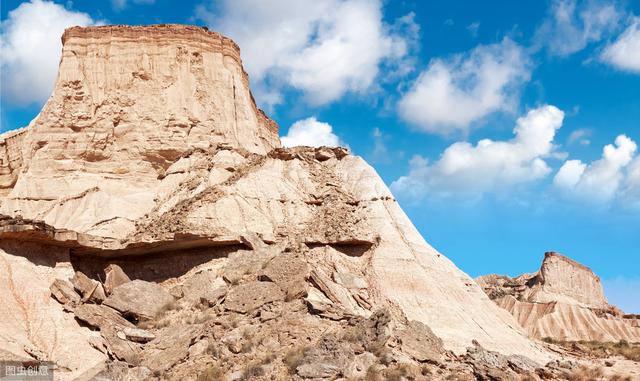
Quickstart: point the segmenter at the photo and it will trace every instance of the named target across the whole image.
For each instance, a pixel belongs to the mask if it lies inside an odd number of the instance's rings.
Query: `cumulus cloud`
[[[554,153],[553,141],[556,131],[563,124],[564,112],[554,106],[546,105],[529,111],[524,117],[518,118],[514,131],[515,137],[507,141],[480,140],[475,146],[467,142],[457,142],[447,148],[436,162],[432,163],[418,155],[411,160],[409,174],[394,181],[391,186],[392,190],[398,194],[418,199],[428,194],[445,196],[454,195],[478,196],[490,192],[502,191],[514,185],[533,182],[547,176],[551,171],[544,159]]]
[[[449,59],[438,58],[431,60],[427,69],[423,71],[407,93],[403,95],[398,105],[399,114],[403,119],[428,132],[447,135],[456,131],[467,132],[471,124],[494,112],[501,111],[511,111],[516,107],[520,86],[530,78],[530,59],[521,47],[506,37],[502,42],[490,45],[481,45],[467,53],[455,55]]]
[[[588,164],[578,160],[569,160],[564,163],[554,178],[554,185],[560,190],[573,199],[587,200],[597,203],[609,203],[618,197],[622,198],[631,197],[634,191],[637,192],[640,184],[637,166],[640,168],[640,164],[635,163],[631,164],[637,148],[636,142],[624,135],[619,135],[615,140],[615,145],[609,144],[604,147],[601,159]]]
[[[573,0],[554,0],[549,10],[549,14],[546,19],[537,30],[535,38],[536,44],[540,46],[546,46],[550,54],[560,56],[567,56],[583,49],[590,43],[602,40],[616,30],[624,14],[612,2],[595,0],[577,2]]]
[[[388,25],[383,20],[380,0],[312,0],[288,1],[226,0],[219,4],[197,8],[196,15],[211,27],[232,37],[242,48],[243,61],[255,87],[259,103],[269,105],[282,103],[282,89],[293,88],[302,92],[309,103],[315,105],[326,104],[336,100],[348,92],[363,93],[373,88],[382,66],[402,66],[412,44],[411,39],[417,38],[417,26],[410,15],[400,19],[395,25]]]
[[[612,43],[606,46],[601,55],[601,59],[622,70],[638,73],[640,73],[640,17],[635,17],[632,21],[630,26]]]
[[[338,136],[333,133],[331,124],[318,121],[315,117],[311,117],[296,122],[290,127],[286,136],[281,137],[281,142],[284,147],[303,146],[310,146],[314,147],[327,146],[338,146],[342,144]]]
[[[88,14],[69,10],[63,6],[52,2],[40,0],[33,0],[21,4],[15,9],[9,12],[6,20],[2,22],[2,33],[0,48],[2,79],[2,94],[8,102],[20,105],[43,102],[49,97],[55,81],[61,52],[61,35],[67,27],[78,25],[83,26],[91,25],[97,23]]]

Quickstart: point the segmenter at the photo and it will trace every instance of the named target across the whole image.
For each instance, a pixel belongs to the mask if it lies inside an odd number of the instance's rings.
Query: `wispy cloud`
[[[612,43],[606,46],[601,55],[601,59],[619,69],[636,73],[640,73],[640,16],[632,19],[631,23],[625,31]]]
[[[567,140],[568,145],[579,144],[583,146],[588,146],[591,142],[589,138],[592,134],[592,130],[584,128],[583,129],[579,129],[572,131]]]
[[[553,0],[548,15],[544,22],[540,25],[535,34],[534,41],[535,45],[540,48],[545,47],[551,55],[567,56],[583,49],[591,43],[602,40],[616,31],[625,13],[614,2],[595,0],[584,1],[568,0]]]

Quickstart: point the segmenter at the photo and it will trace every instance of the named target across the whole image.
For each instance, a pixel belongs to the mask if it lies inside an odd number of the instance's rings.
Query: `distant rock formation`
[[[540,339],[548,337],[557,340],[576,341],[580,340],[595,341],[613,341],[626,340],[632,342],[640,342],[640,324],[635,315],[625,315],[617,307],[609,305],[605,297],[600,279],[587,267],[567,257],[554,252],[546,252],[539,272],[531,274],[524,274],[514,278],[494,274],[480,277],[475,279],[491,299],[514,315],[518,321],[532,336]]]

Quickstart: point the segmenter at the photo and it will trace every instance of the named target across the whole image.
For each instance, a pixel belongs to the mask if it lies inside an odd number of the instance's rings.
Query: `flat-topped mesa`
[[[73,27],[66,30],[62,36],[63,46],[58,76],[52,95],[37,118],[30,124],[28,136],[22,149],[25,156],[48,170],[50,165],[58,166],[62,160],[72,160],[76,166],[98,173],[112,173],[111,162],[126,162],[128,170],[144,177],[157,175],[185,152],[193,147],[204,148],[221,144],[261,154],[280,146],[276,124],[257,108],[250,91],[247,74],[243,70],[238,46],[230,39],[200,27],[177,25]]]
[[[542,265],[539,272],[539,277],[543,292],[548,295],[543,298],[548,298],[554,300],[569,298],[591,307],[603,308],[608,305],[600,279],[591,269],[567,257],[555,252],[546,252]]]
[[[242,66],[239,47],[228,38],[200,27],[180,25],[71,27],[62,36],[63,47],[57,80],[52,94],[40,113],[17,139],[4,133],[0,138],[0,195],[9,197],[0,204],[0,210],[10,216],[28,212],[33,217],[43,218],[55,200],[73,198],[97,187],[108,196],[96,195],[100,199],[126,198],[124,204],[110,206],[135,210],[123,217],[133,221],[152,207],[154,194],[150,191],[173,163],[195,150],[208,151],[222,146],[262,155],[280,146],[277,124],[257,108],[249,88],[248,78]],[[48,223],[60,223],[49,218]],[[128,187],[121,186],[124,179]]]
[[[632,342],[640,341],[640,329],[634,316],[626,315],[618,308],[608,304],[600,279],[591,269],[567,257],[555,252],[546,252],[541,267],[536,273],[524,274],[514,278],[494,274],[478,277],[476,281],[496,304],[510,312],[527,331],[530,336],[541,339],[547,337],[559,340],[613,341],[626,340]]]

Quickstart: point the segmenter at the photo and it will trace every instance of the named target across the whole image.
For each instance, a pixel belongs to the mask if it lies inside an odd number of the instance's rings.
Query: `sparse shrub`
[[[602,368],[590,368],[585,366],[581,366],[565,374],[565,378],[569,381],[598,381],[602,379],[603,373]]]
[[[212,366],[207,367],[203,372],[198,375],[197,381],[220,381],[224,380],[224,374],[223,370],[219,367],[215,365],[210,365]]]
[[[405,364],[401,364],[396,368],[392,368],[394,369],[389,368],[384,371],[384,380],[393,381],[402,381],[406,379],[411,373],[411,369],[409,365]]]
[[[624,340],[615,343],[611,342],[585,341],[579,341],[575,342],[571,341],[559,341],[550,339],[553,343],[572,350],[579,351],[588,355],[603,358],[619,355],[633,361],[640,362],[640,344],[636,343],[630,343]]]
[[[364,378],[365,381],[384,381],[384,379],[380,371],[375,364],[373,365],[372,365],[368,368]]]
[[[631,376],[626,376],[614,375],[609,378],[609,381],[632,381],[632,380]]]
[[[219,347],[216,342],[211,341],[207,347],[205,352],[215,358],[219,358],[220,354]]]
[[[264,376],[265,372],[264,368],[260,365],[255,364],[248,367],[244,370],[242,375],[240,379],[240,381],[245,381],[253,380],[258,377]]]
[[[292,349],[284,356],[283,361],[285,365],[286,365],[288,369],[290,374],[295,374],[298,366],[302,365],[307,352],[309,351],[310,347],[298,347]]]

